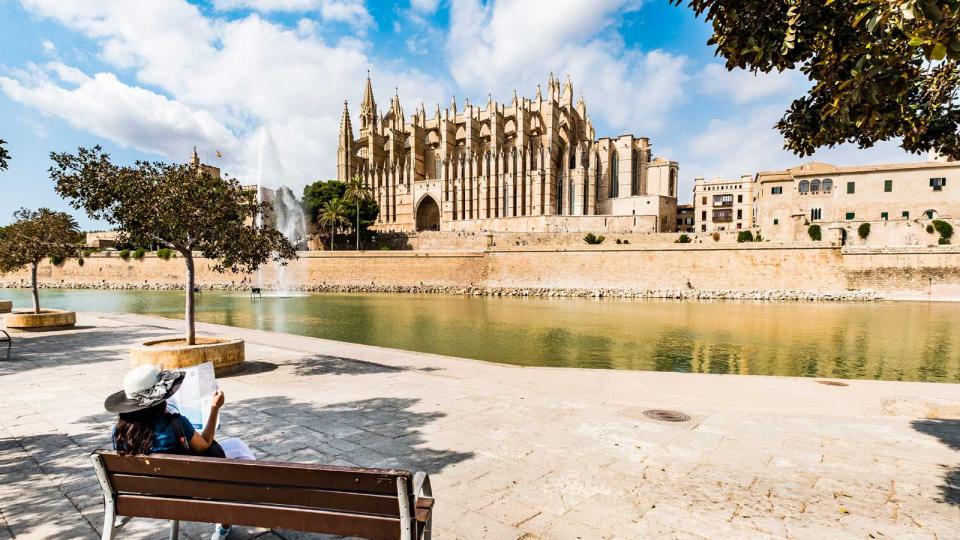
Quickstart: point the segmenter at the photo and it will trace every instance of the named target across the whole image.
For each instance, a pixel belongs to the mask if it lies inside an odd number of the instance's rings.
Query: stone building
[[[448,108],[437,107],[429,118],[422,103],[408,119],[398,97],[394,95],[385,114],[380,114],[368,76],[359,115],[359,137],[355,137],[346,101],[341,122],[337,157],[339,181],[359,174],[371,189],[381,208],[375,229],[383,231],[438,230],[472,232],[492,231],[497,232],[650,232],[675,230],[678,163],[653,157],[649,139],[632,135],[597,138],[583,98],[576,100],[569,77],[564,85],[550,74],[545,94],[539,86],[533,99],[514,96],[509,104],[494,103],[492,97],[482,106],[464,103],[461,109],[454,98]]]
[[[693,198],[694,214],[696,221],[697,232],[709,232],[748,229],[753,228],[755,223],[754,204],[756,197],[756,184],[752,175],[745,175],[733,180],[717,178],[710,180],[699,177],[695,179]]]
[[[949,162],[937,157],[926,162],[840,167],[824,163],[812,162],[785,170],[760,172],[756,175],[757,195],[757,225],[765,238],[777,241],[804,241],[809,239],[808,230],[811,224],[820,225],[824,239],[852,244],[883,245],[917,245],[936,244],[936,237],[926,232],[926,226],[935,218],[954,222],[960,217],[960,162]],[[861,223],[871,223],[868,239],[858,239],[857,230]]]
[[[691,233],[696,231],[696,220],[695,216],[694,205],[690,204],[681,204],[677,206],[676,232]]]

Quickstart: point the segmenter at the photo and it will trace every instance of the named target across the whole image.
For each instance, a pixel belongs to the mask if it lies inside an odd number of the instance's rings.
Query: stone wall
[[[434,251],[339,252],[306,252],[283,268],[268,264],[260,276],[216,273],[202,258],[198,263],[197,283],[204,288],[246,289],[261,282],[265,288],[299,288],[303,290],[429,292],[448,292],[462,294],[487,294],[725,298],[881,298],[927,300],[960,300],[960,248],[953,246],[886,249],[848,248],[814,245],[786,247],[773,244],[733,244],[716,243],[673,245],[601,245],[562,249],[539,246],[507,246],[468,252]],[[182,288],[184,263],[178,257],[165,262],[149,253],[143,261],[124,261],[115,254],[89,256],[81,268],[75,259],[58,268],[44,262],[38,274],[45,287],[140,288]],[[3,277],[5,286],[25,286],[29,274],[24,271]]]

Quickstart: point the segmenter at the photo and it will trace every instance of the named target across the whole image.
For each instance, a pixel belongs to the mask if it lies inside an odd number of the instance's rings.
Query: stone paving
[[[226,394],[223,435],[243,437],[260,459],[349,465],[402,467],[430,472],[437,501],[436,538],[939,538],[960,538],[960,385],[850,381],[848,386],[829,386],[803,379],[513,367],[256,331],[199,325],[205,334],[242,336],[247,340],[248,364],[243,373],[219,380]],[[78,330],[15,336],[12,361],[0,363],[0,538],[96,538],[101,525],[102,498],[87,454],[108,442],[112,416],[102,410],[103,397],[116,390],[127,369],[125,352],[132,343],[177,331],[177,322],[136,316],[81,314]],[[163,523],[135,519],[120,532],[120,538],[166,538]],[[641,411],[653,408],[679,409],[691,415],[692,421],[674,424],[651,421]],[[303,538],[301,533],[238,528],[232,538]],[[186,524],[181,533],[184,538],[209,538],[210,525]]]

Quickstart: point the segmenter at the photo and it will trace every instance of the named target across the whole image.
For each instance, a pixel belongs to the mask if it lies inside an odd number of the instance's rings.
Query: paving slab
[[[846,387],[821,385],[812,379],[518,367],[199,323],[200,333],[244,338],[247,344],[247,368],[219,381],[227,396],[221,435],[242,437],[263,460],[369,466],[395,466],[430,473],[437,499],[436,538],[960,538],[960,385],[849,380]],[[0,538],[97,538],[103,502],[87,455],[108,442],[113,417],[102,409],[103,398],[117,389],[128,368],[127,349],[137,341],[179,333],[181,322],[134,315],[82,313],[78,329],[15,336],[12,359],[0,367]],[[124,527],[124,538],[165,538],[165,523],[134,519]],[[237,528],[234,538],[325,538],[288,531]],[[689,422],[663,424],[642,414],[647,409],[674,409],[692,416]],[[208,538],[210,524],[184,524],[183,538]]]

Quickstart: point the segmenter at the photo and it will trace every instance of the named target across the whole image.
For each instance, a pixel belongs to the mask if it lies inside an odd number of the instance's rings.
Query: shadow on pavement
[[[923,419],[912,421],[912,427],[919,432],[935,437],[942,443],[952,449],[960,451],[960,420]],[[945,468],[944,480],[940,487],[942,497],[938,501],[960,506],[960,467]]]

